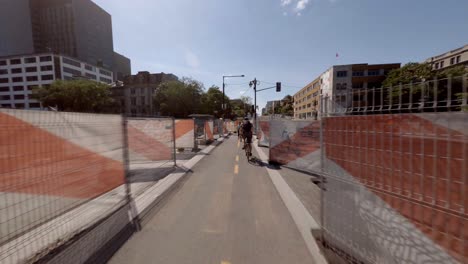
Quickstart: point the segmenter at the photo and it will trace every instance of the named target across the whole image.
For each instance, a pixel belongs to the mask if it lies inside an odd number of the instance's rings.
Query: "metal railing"
[[[396,113],[435,112],[464,111],[468,111],[468,75],[429,80],[416,83],[403,84],[391,87],[350,89],[343,91],[337,91],[333,97],[329,96],[325,96],[321,98],[321,116],[328,116],[348,114],[358,115]]]

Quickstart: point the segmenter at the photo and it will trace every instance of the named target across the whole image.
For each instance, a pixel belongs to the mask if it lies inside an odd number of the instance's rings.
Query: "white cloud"
[[[199,68],[200,64],[200,63],[199,59],[197,55],[191,51],[189,51],[189,50],[185,52],[185,57],[186,63],[189,67],[194,68]]]
[[[309,2],[309,0],[299,0],[296,5],[296,9],[297,11],[301,11],[304,10]]]
[[[296,16],[301,16],[303,11],[305,10],[310,2],[310,0],[281,0],[281,5],[286,11],[283,12],[283,16],[285,16],[289,13],[292,13],[298,15]],[[336,1],[334,0],[328,0],[331,1]]]

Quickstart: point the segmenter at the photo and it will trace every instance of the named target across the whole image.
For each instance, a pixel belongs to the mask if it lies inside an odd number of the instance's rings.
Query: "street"
[[[111,259],[109,263],[218,263],[225,264],[248,263],[313,263],[312,258],[292,218],[268,176],[266,169],[256,162],[248,163],[244,153],[237,141],[237,136],[233,136],[219,146],[193,168],[193,173],[189,174],[187,179],[176,193],[170,196],[161,209],[144,225],[142,230],[134,235],[130,239]],[[254,151],[254,157],[258,154]]]

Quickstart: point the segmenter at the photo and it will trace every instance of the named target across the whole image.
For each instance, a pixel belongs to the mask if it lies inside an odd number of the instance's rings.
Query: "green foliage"
[[[201,107],[201,100],[203,92],[203,84],[192,79],[184,78],[180,81],[174,81],[163,83],[158,87],[154,96],[154,103],[156,111],[165,116],[173,116],[177,118],[184,118],[191,114],[200,113]]]
[[[383,82],[383,87],[395,86],[399,84],[405,84],[419,82],[423,79],[428,79],[432,77],[433,73],[430,65],[425,63],[424,64],[414,63],[409,63],[400,68],[390,71],[387,77]]]
[[[215,86],[211,86],[206,93],[203,93],[201,97],[201,106],[200,113],[213,115],[218,118],[222,116],[223,112],[222,106],[223,100],[223,96],[222,91],[220,91],[219,87]],[[225,94],[224,99],[225,104],[227,104],[227,109],[230,109],[230,100]]]
[[[111,96],[110,86],[106,84],[96,82],[87,80],[75,80],[67,81],[57,80],[48,87],[40,87],[33,90],[32,98],[38,100],[46,107],[56,107],[61,111],[105,113],[118,112],[118,106]]]

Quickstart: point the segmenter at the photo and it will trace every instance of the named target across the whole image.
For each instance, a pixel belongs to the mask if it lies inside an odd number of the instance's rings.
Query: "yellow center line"
[[[236,158],[236,162],[240,161],[239,160],[239,155],[237,155]]]
[[[238,174],[239,168],[238,164],[236,164],[234,168],[234,173],[237,174]]]

